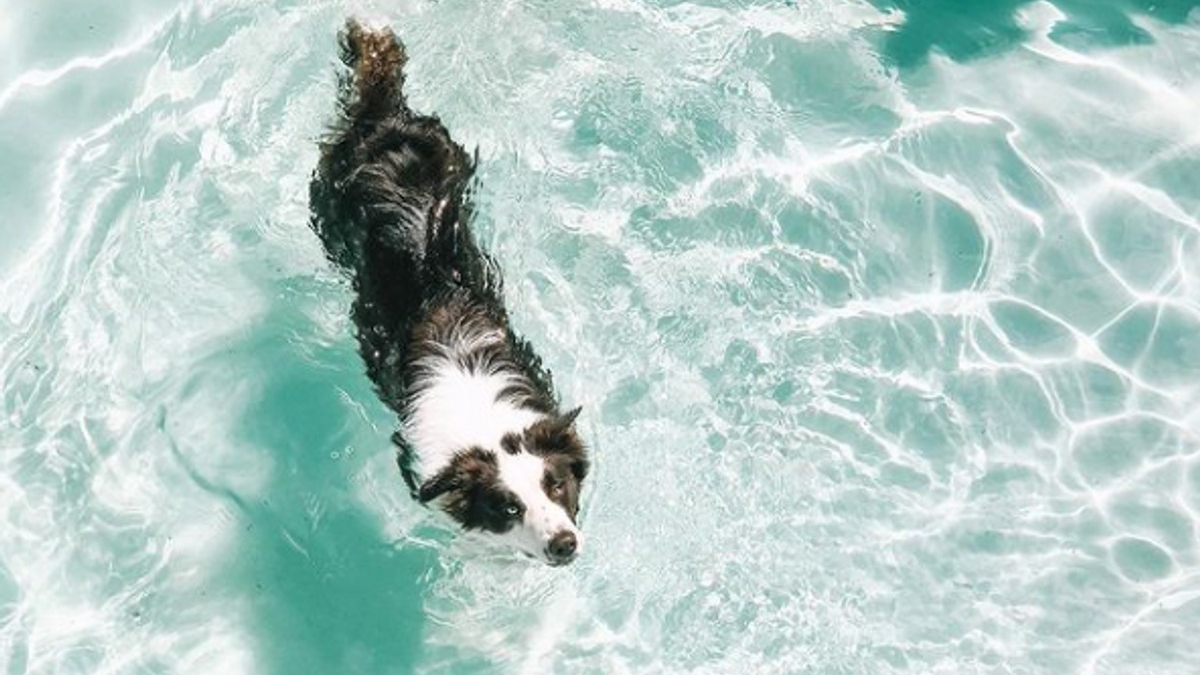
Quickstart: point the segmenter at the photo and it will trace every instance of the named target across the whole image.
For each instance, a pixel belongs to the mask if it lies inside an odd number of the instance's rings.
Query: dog
[[[399,430],[393,435],[400,469],[412,495],[423,504],[438,508],[468,531],[479,532],[552,566],[565,565],[576,559],[583,544],[576,522],[581,487],[589,469],[588,453],[575,427],[580,408],[561,411],[550,374],[529,344],[510,328],[499,265],[477,245],[471,230],[474,158],[455,142],[438,118],[411,111],[404,95],[406,51],[390,29],[369,30],[351,18],[339,37],[344,71],[339,78],[339,116],[320,146],[321,156],[310,186],[311,225],[331,262],[348,275],[356,294],[351,313],[366,371],[382,401],[399,415]]]

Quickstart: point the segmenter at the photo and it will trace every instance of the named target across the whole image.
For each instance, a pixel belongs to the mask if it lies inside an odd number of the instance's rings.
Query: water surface
[[[0,15],[0,353],[0,672],[9,674],[304,673],[839,674],[1195,674],[1200,646],[1200,12],[1195,1],[829,0],[814,2],[594,0],[332,2],[237,0],[103,2],[13,0]],[[564,400],[580,405],[597,464],[585,496],[586,553],[576,565],[555,571],[479,551],[454,537],[407,498],[387,440],[396,423],[365,380],[346,314],[351,295],[307,229],[307,182],[334,99],[335,30],[351,12],[391,23],[409,45],[411,102],[435,112],[481,157],[478,235],[505,265],[512,316],[554,370]]]

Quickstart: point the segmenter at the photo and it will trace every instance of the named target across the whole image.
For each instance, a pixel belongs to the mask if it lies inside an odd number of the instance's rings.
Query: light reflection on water
[[[1196,518],[1200,510],[1200,189],[1200,29],[1192,3],[733,2],[467,3],[224,2],[83,7],[23,2],[0,14],[0,232],[0,383],[0,662],[8,673],[268,672],[875,673],[1189,673],[1200,606]],[[565,399],[582,404],[598,467],[584,500],[588,555],[568,569],[550,570],[499,558],[443,531],[407,498],[387,445],[394,424],[365,381],[345,316],[350,296],[307,229],[307,181],[333,101],[334,32],[348,12],[385,18],[409,44],[413,104],[436,112],[481,158],[480,237],[504,262],[514,319],[552,366]]]

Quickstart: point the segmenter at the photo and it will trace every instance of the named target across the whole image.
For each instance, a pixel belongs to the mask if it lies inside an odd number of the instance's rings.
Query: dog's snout
[[[552,537],[547,548],[548,555],[552,562],[559,564],[564,564],[571,561],[574,557],[578,549],[578,540],[576,536],[572,531],[565,530],[559,532]]]

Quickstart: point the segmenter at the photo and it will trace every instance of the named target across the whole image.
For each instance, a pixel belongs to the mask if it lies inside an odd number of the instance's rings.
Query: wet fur
[[[509,460],[495,455],[521,450],[544,459],[546,493],[574,519],[580,485],[588,470],[587,454],[573,427],[576,412],[561,414],[550,375],[530,346],[510,329],[499,269],[494,260],[478,247],[470,230],[472,181],[475,163],[436,117],[420,115],[409,109],[403,93],[406,52],[390,30],[368,31],[352,20],[341,35],[342,58],[347,70],[339,79],[339,118],[321,147],[322,155],[310,187],[311,223],[331,261],[347,272],[356,295],[351,312],[362,358],[382,400],[399,415],[403,427],[394,435],[401,471],[413,495],[424,503],[440,499],[443,510],[468,528],[504,534],[515,525],[497,516],[516,495],[498,480]],[[421,429],[453,426],[457,420],[427,420],[430,415],[455,415],[446,409],[446,377],[462,377],[469,394],[496,388],[488,422],[505,427],[495,447],[429,448],[414,443]],[[440,436],[427,434],[433,447]]]

